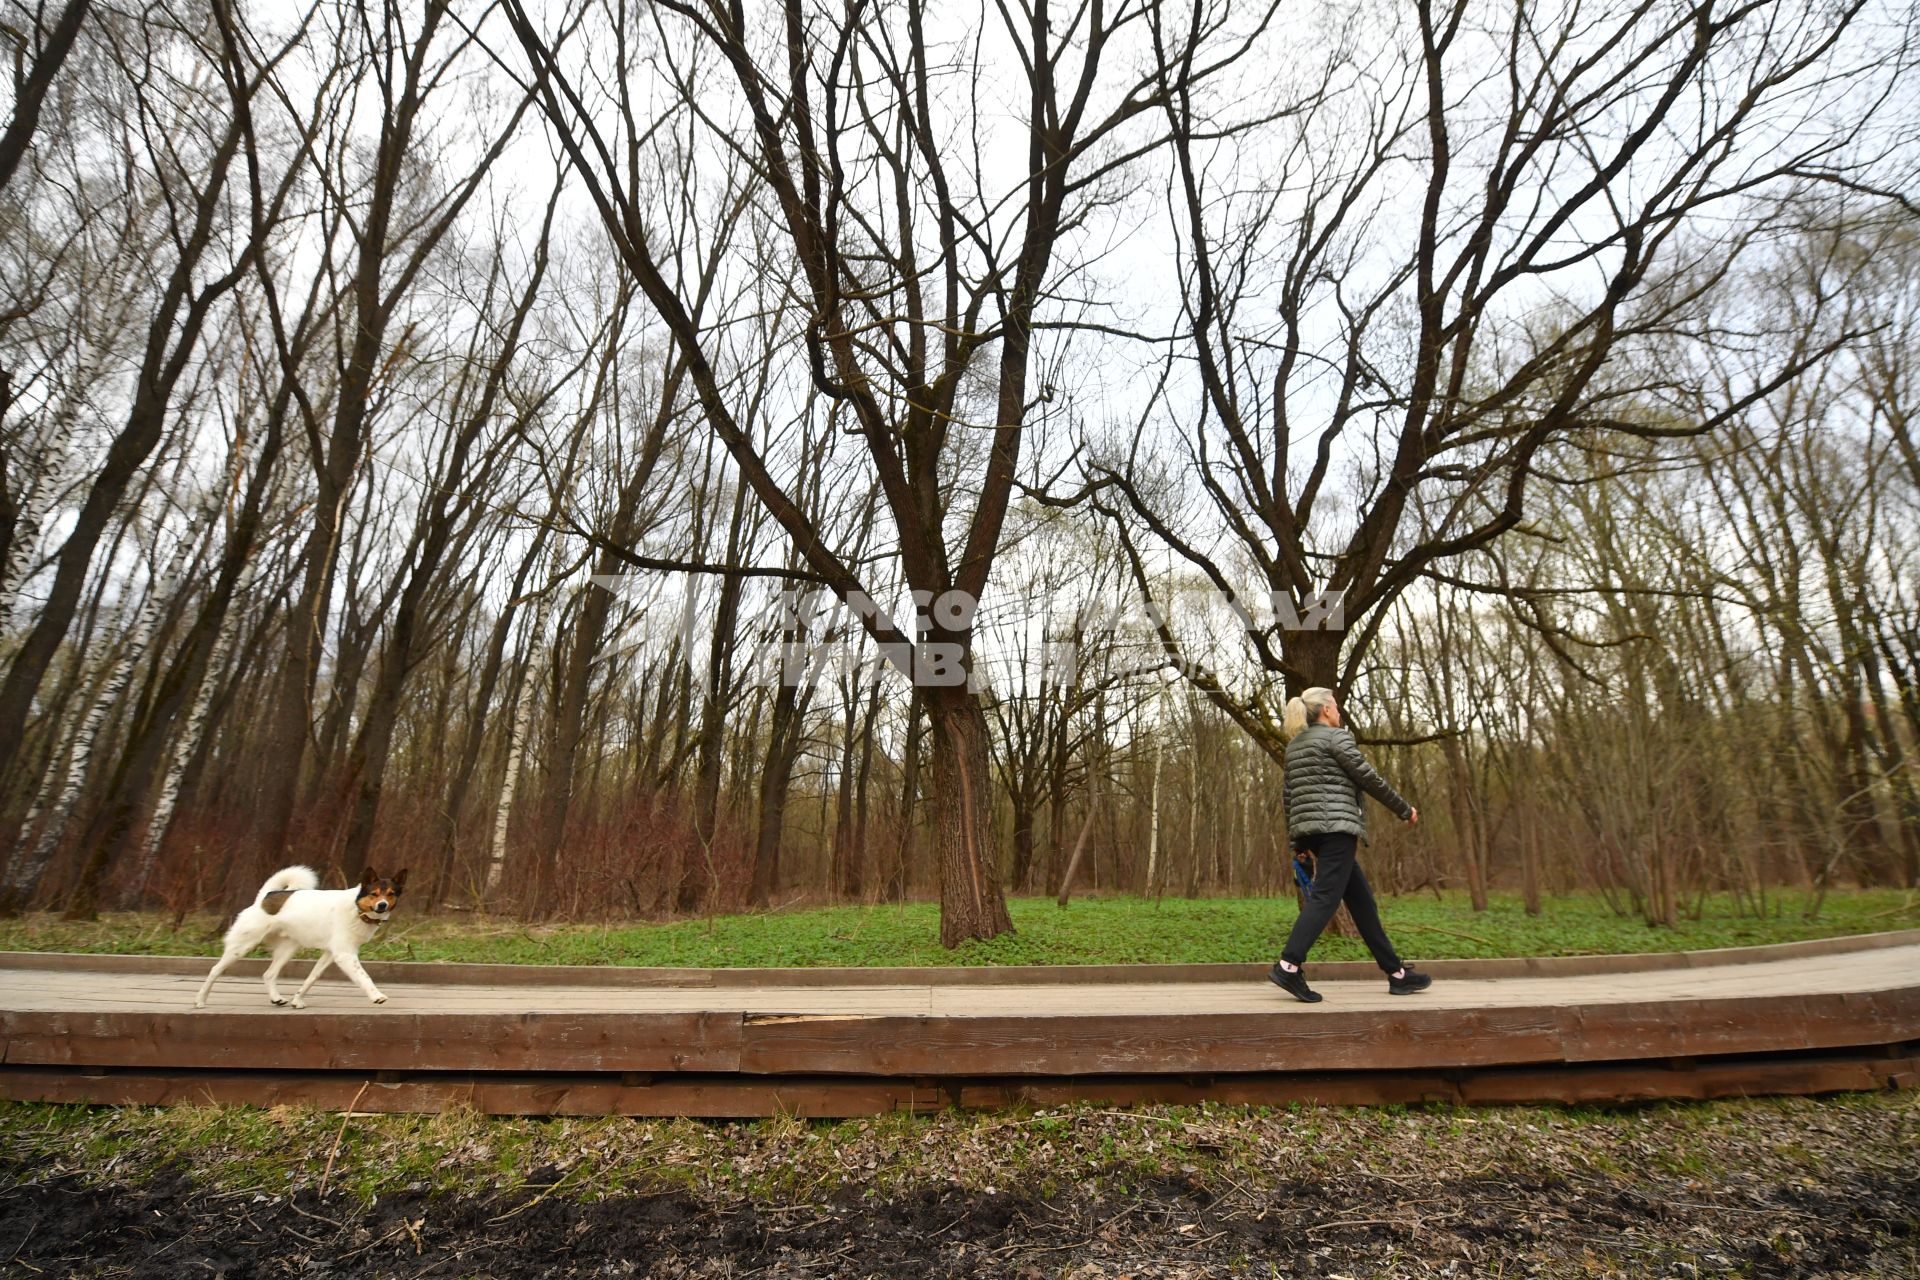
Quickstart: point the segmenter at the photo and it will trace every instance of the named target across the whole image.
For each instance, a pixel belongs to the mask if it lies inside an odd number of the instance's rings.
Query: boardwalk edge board
[[[1888,991],[1587,1005],[1472,1008],[1410,1005],[1405,1011],[1332,1011],[1289,1017],[1285,1005],[1264,1013],[1027,1016],[762,1015],[722,1010],[699,1012],[444,1013],[368,1012],[309,1017],[281,1012],[0,1011],[0,1061],[12,1065],[370,1071],[433,1068],[462,1071],[715,1071],[762,1075],[1045,1075],[1461,1068],[1852,1047],[1920,1039],[1919,986]]]
[[[1920,1087],[1920,1042],[1831,1054],[1784,1054],[1598,1063],[1550,1068],[1026,1077],[760,1077],[738,1074],[633,1075],[395,1072],[164,1071],[146,1068],[80,1070],[13,1066],[0,1071],[0,1097],[11,1101],[101,1105],[287,1105],[368,1113],[440,1112],[455,1107],[492,1115],[738,1118],[772,1117],[841,1118],[903,1112],[1039,1107],[1078,1103],[1118,1105],[1219,1103],[1233,1105],[1464,1105],[1591,1104],[1857,1092]]]
[[[961,1106],[1042,1105],[1046,1100],[1291,1102],[1575,1102],[1916,1087],[1920,1010],[1920,930],[1781,947],[1604,959],[1631,964],[1558,980],[1532,969],[1518,982],[1498,973],[1460,979],[1448,998],[1391,998],[1349,979],[1325,1005],[1300,1006],[1234,965],[1241,991],[1204,977],[1178,988],[1117,967],[1132,982],[930,982],[941,970],[910,970],[920,985],[875,986],[872,971],[837,971],[859,982],[692,983],[674,990],[656,981],[556,985],[569,970],[518,969],[508,983],[434,964],[403,967],[423,985],[378,1008],[336,991],[305,1012],[269,1007],[255,979],[244,1000],[231,988],[208,1010],[191,1007],[204,959],[61,957],[0,957],[0,1098],[133,1103],[235,1102],[343,1106],[342,1091],[376,1081],[379,1110],[434,1110],[457,1105],[500,1114],[852,1115]]]

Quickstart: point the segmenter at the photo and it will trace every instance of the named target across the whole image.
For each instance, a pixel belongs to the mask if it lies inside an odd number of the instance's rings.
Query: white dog
[[[263,977],[272,1004],[304,1008],[304,996],[331,963],[337,965],[376,1005],[387,1001],[359,963],[358,952],[384,925],[404,888],[407,872],[403,869],[390,879],[378,877],[371,867],[364,870],[357,889],[320,890],[316,873],[306,866],[292,866],[277,872],[264,883],[252,905],[242,910],[225,936],[225,951],[206,978],[196,998],[195,1008],[204,1008],[214,981],[233,963],[257,947],[268,945],[273,957]],[[277,977],[284,966],[300,949],[319,949],[322,953],[290,1002],[278,991]]]

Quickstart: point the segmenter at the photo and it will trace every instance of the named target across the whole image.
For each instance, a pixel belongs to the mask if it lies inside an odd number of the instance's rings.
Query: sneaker
[[[1417,972],[1410,966],[1404,966],[1404,977],[1396,978],[1389,975],[1389,994],[1400,995],[1417,993],[1428,989],[1432,983],[1432,978],[1429,974]]]
[[[1318,1003],[1324,998],[1308,986],[1303,970],[1287,971],[1277,961],[1271,968],[1268,976],[1271,981],[1294,996],[1297,1000],[1308,1003]]]

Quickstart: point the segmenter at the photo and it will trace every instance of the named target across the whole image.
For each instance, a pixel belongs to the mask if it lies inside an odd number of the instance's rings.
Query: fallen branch
[[[1318,1232],[1351,1227],[1395,1226],[1403,1225],[1393,1220],[1383,1219],[1348,1219],[1316,1224],[1306,1228],[1304,1235],[1310,1239]]]
[[[1396,928],[1407,928],[1437,933],[1473,942],[1495,949],[1497,944],[1476,935],[1416,922],[1401,922],[1396,924]]]
[[[1920,903],[1916,903],[1914,895],[1910,892],[1904,901],[1890,908],[1867,915],[1862,918],[1871,920],[1884,918],[1892,915],[1914,912]]]
[[[553,1194],[577,1172],[587,1167],[586,1162],[582,1161],[566,1171],[558,1180],[546,1185],[538,1195],[505,1213],[488,1219],[487,1225],[497,1225],[510,1219],[542,1202]]]

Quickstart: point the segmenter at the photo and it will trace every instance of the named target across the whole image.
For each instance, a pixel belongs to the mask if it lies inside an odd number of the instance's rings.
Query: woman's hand
[[[1407,821],[1409,825],[1416,825],[1419,819],[1419,812],[1417,807],[1412,807],[1410,811]]]

